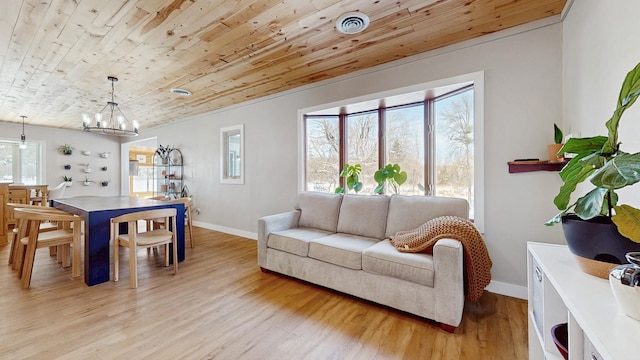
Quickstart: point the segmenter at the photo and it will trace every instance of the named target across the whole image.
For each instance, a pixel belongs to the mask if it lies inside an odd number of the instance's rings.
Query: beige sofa
[[[461,242],[453,239],[440,239],[433,248],[433,255],[422,253],[402,253],[393,247],[387,238],[399,231],[413,229],[436,217],[450,215],[468,218],[469,209],[467,201],[461,199],[423,196],[345,195],[310,192],[303,192],[298,195],[298,202],[294,211],[259,218],[258,249],[258,264],[264,272],[268,270],[294,277],[439,322],[444,329],[452,332],[460,323],[464,305],[463,254]]]

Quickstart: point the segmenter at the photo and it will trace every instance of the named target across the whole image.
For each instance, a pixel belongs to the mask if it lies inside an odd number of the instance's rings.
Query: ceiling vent
[[[192,93],[189,91],[184,89],[174,88],[169,90],[171,91],[171,93],[181,96],[190,96]]]
[[[346,34],[353,34],[360,33],[368,27],[370,21],[368,16],[360,12],[349,12],[342,15],[337,19],[336,23],[336,27],[339,32]]]

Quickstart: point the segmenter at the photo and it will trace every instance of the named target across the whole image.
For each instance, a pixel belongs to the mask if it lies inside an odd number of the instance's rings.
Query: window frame
[[[433,112],[433,104],[436,100],[455,95],[473,87],[474,116],[474,223],[482,234],[484,230],[484,108],[484,72],[480,71],[453,77],[367,95],[298,110],[298,146],[299,150],[298,167],[298,191],[305,191],[306,187],[306,114],[321,115],[321,110],[333,108],[345,109],[349,105],[369,101],[377,101],[389,97],[446,87],[458,84],[470,83],[465,86],[439,95],[425,102],[425,130],[429,135],[425,139],[425,178],[430,181],[426,184],[431,184],[434,164],[431,160],[433,141],[429,138],[434,135],[431,129],[432,120],[430,116]],[[384,143],[384,114],[379,114],[378,137],[379,141]],[[340,110],[340,118],[341,134],[345,134],[344,130],[346,115],[346,111]],[[382,143],[379,148],[379,163],[383,165],[386,151]],[[423,102],[419,101],[394,106],[384,107],[379,106],[378,111],[409,105]],[[340,170],[344,167],[345,154],[342,153],[345,146],[341,143]],[[344,186],[344,178],[340,178],[341,186]],[[341,136],[341,142],[346,142],[345,136]],[[348,115],[358,113],[354,112]]]
[[[27,140],[26,144],[34,145],[38,146],[37,151],[38,163],[36,171],[36,184],[32,185],[39,185],[46,184],[46,159],[44,155],[44,150],[47,142],[40,140]],[[19,162],[13,163],[13,168],[12,172],[13,177],[12,182],[15,183],[17,182],[20,183],[22,178],[21,167],[16,164]],[[9,138],[0,137],[0,142],[5,143],[9,143],[17,147],[20,145],[21,141]],[[18,160],[22,161],[21,160],[21,156],[18,156]],[[19,174],[17,175],[18,179],[16,179],[15,173]]]
[[[220,184],[227,184],[244,185],[245,168],[244,165],[245,151],[244,140],[244,124],[237,125],[220,128]],[[239,154],[234,154],[229,147],[229,138],[239,136],[238,146]],[[237,166],[239,174],[229,174],[230,158],[236,157],[239,164]]]

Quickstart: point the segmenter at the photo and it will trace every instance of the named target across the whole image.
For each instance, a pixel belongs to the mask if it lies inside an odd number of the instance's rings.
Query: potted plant
[[[384,192],[385,184],[388,184],[395,194],[399,194],[399,188],[407,179],[407,174],[405,171],[401,171],[399,164],[387,164],[386,166],[380,169],[374,173],[374,179],[379,185],[373,190],[377,194],[381,194]]]
[[[58,147],[58,151],[65,155],[71,155],[74,149],[71,145],[67,144],[65,144]]]
[[[108,186],[111,180],[104,180],[100,182],[101,186],[105,187]]]
[[[70,164],[66,164],[65,166],[64,164],[64,168],[65,170],[69,170],[71,169],[71,165]]]
[[[353,165],[346,164],[340,174],[340,176],[346,178],[346,185],[349,190],[354,190],[357,194],[362,188],[363,184],[359,180],[359,176],[362,170],[361,165],[357,164]],[[339,193],[344,194],[346,190],[342,187],[338,187],[335,189],[335,193]]]
[[[69,187],[72,186],[72,177],[68,176],[62,176],[63,182],[65,182],[65,186]]]
[[[554,123],[554,143],[549,145],[548,146],[549,162],[560,162],[563,160],[563,156],[557,154],[562,154],[560,151],[564,144],[562,143],[563,139],[563,133],[559,127]]]
[[[85,186],[89,186],[90,184],[94,182],[94,181],[88,179],[88,177],[85,177],[85,181],[84,179],[83,184]]]
[[[170,146],[166,146],[159,145],[157,151],[156,149],[156,153],[160,158],[163,164],[167,164],[168,162],[170,152],[173,150]]]
[[[640,93],[640,63],[625,76],[620,92],[616,108],[611,117],[605,124],[609,135],[584,138],[570,138],[560,152],[576,154],[563,168],[560,173],[563,183],[558,194],[554,199],[554,203],[561,212],[545,224],[550,225],[562,222],[566,239],[572,253],[578,256],[579,263],[584,271],[597,276],[607,277],[612,264],[620,264],[625,262],[625,253],[631,251],[640,251],[640,210],[628,205],[619,204],[617,190],[634,184],[640,181],[640,153],[630,154],[621,150],[618,138],[620,120],[625,111],[635,103]],[[570,197],[578,185],[587,180],[595,187],[572,203]]]

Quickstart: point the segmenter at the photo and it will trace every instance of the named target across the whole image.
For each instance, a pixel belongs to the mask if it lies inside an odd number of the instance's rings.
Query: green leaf
[[[563,139],[563,134],[560,128],[555,124],[554,125],[554,140],[555,144],[561,144]]]
[[[335,193],[338,194],[344,194],[344,188],[342,187],[338,187],[335,189]]]
[[[640,94],[640,63],[627,74],[623,82],[618,99],[617,107],[612,116],[605,124],[609,132],[607,143],[603,146],[602,151],[607,154],[613,154],[617,149],[619,121],[625,110],[633,105]]]
[[[404,171],[400,172],[398,172],[394,177],[395,182],[399,185],[401,185],[405,183],[407,179],[408,176],[406,172]]]
[[[640,243],[640,210],[639,210],[628,205],[614,206],[616,214],[612,218],[613,221],[620,233],[624,236],[635,242]]]
[[[586,180],[596,170],[589,166],[583,167],[579,158],[574,158],[561,170],[561,177],[564,182],[558,194],[554,199],[554,203],[559,210],[566,210],[569,203],[571,195],[575,190],[578,184]]]
[[[551,219],[544,223],[545,226],[552,226],[556,224],[561,222],[562,216],[564,216],[567,212],[567,210],[564,210],[559,213]]]
[[[360,182],[356,182],[353,184],[353,188],[357,194],[362,188],[363,186],[364,185]]]
[[[384,185],[382,184],[380,185],[379,185],[374,189],[374,193],[379,194],[381,194],[384,190]]]
[[[374,173],[374,180],[379,184],[384,183],[386,179],[386,172],[384,169],[380,169]]]
[[[617,156],[608,162],[601,168],[594,173],[591,182],[596,186],[603,187],[609,189],[619,189],[636,183],[640,181],[640,153],[632,154],[623,153]]]
[[[604,199],[607,193],[607,189],[603,188],[595,188],[577,201],[576,206],[574,210],[579,217],[584,220],[592,219],[600,214],[603,207]]]
[[[591,153],[599,151],[606,142],[608,137],[602,136],[595,136],[597,137],[577,138],[570,138],[563,146],[558,153],[573,153],[580,154]]]

